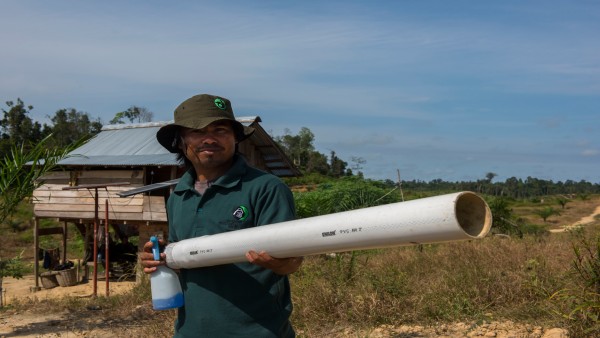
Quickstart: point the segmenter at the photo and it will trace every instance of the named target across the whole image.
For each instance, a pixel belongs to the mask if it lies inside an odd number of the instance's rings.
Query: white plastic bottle
[[[153,308],[156,310],[162,310],[176,308],[183,306],[184,301],[180,283],[177,274],[171,269],[164,265],[160,265],[155,272],[151,273],[150,279]],[[155,260],[160,260],[160,254],[158,240],[154,235],[150,239],[153,244],[153,252]]]

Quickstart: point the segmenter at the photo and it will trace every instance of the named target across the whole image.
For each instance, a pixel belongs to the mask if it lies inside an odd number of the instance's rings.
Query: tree
[[[120,112],[116,113],[114,118],[108,123],[113,124],[122,124],[126,123],[122,120],[125,118],[128,119],[130,123],[136,123],[151,122],[154,114],[143,107],[131,106],[127,110]]]
[[[485,176],[486,176],[486,180],[488,184],[492,182],[493,178],[497,176],[497,174],[492,172],[487,172]]]
[[[280,137],[274,137],[275,141],[280,145],[286,154],[291,158],[295,165],[302,169],[306,170],[309,164],[311,154],[315,151],[313,143],[314,139],[314,135],[307,127],[302,127],[297,135],[291,135],[289,129],[285,129],[285,135]]]
[[[347,163],[337,157],[335,151],[331,151],[330,162],[330,176],[335,177],[340,177],[345,175]]]
[[[33,106],[26,106],[22,100],[19,97],[16,102],[10,101],[5,102],[9,109],[2,109],[3,115],[2,120],[0,120],[1,135],[0,136],[1,141],[0,148],[0,156],[3,156],[10,151],[11,144],[22,144],[26,142],[30,142],[34,144],[45,136],[41,126],[38,122],[34,122],[28,115]]]
[[[544,222],[546,222],[548,218],[554,215],[560,215],[560,212],[551,207],[546,207],[544,208],[539,210],[535,213],[538,215],[542,218]]]
[[[78,111],[73,108],[67,109],[59,109],[51,119],[53,123],[53,127],[51,128],[53,136],[53,145],[59,147],[63,147],[82,139],[87,139],[101,131],[102,125],[99,119],[92,121],[87,113]]]
[[[557,198],[557,202],[560,206],[561,205],[562,210],[563,209],[565,209],[566,204],[570,202],[570,200],[564,197],[559,197]]]
[[[351,162],[353,163],[351,167],[352,170],[357,172],[357,175],[361,176],[362,174],[361,170],[363,169],[363,166],[366,162],[365,158],[354,156],[351,157]]]
[[[327,157],[321,153],[314,151],[310,153],[308,163],[305,170],[309,173],[318,173],[323,175],[327,175],[329,171],[329,167]]]

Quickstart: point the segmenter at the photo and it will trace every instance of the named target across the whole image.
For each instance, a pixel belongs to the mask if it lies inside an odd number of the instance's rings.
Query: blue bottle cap
[[[152,251],[154,256],[154,260],[160,260],[160,251],[158,238],[155,236],[151,236],[150,240],[153,244]]]

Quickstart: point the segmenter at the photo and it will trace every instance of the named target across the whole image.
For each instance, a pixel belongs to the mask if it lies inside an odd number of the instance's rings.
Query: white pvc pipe
[[[483,199],[470,191],[450,194],[314,217],[189,239],[169,244],[165,249],[167,265],[173,269],[192,268],[247,261],[245,255],[250,249],[257,252],[265,251],[274,257],[281,258],[304,256],[326,253],[426,243],[444,242],[475,239],[484,237],[490,230],[492,222],[492,216],[489,208]]]

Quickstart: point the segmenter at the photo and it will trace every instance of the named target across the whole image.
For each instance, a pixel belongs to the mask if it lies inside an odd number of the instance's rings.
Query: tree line
[[[2,109],[3,116],[0,122],[0,157],[4,158],[10,154],[11,145],[20,144],[25,145],[26,150],[36,144],[50,136],[45,145],[51,147],[62,148],[79,141],[88,139],[101,131],[103,125],[101,119],[91,117],[87,112],[83,112],[73,108],[65,108],[57,110],[53,115],[46,115],[52,124],[42,124],[30,118],[30,113],[33,107],[19,98],[15,101],[6,101],[6,108]],[[316,173],[331,177],[353,176],[353,173],[347,163],[339,158],[333,150],[328,156],[316,151],[314,145],[314,134],[307,128],[302,128],[297,135],[291,135],[288,129],[283,136],[273,137],[278,144],[300,170],[306,173]],[[108,124],[134,123],[151,122],[154,114],[144,107],[132,106],[125,110],[116,113]]]
[[[43,140],[47,148],[63,148],[91,137],[100,132],[103,125],[101,120],[74,108],[60,108],[52,115],[46,115],[52,124],[42,124],[34,120],[29,116],[33,106],[25,104],[19,97],[16,101],[7,101],[0,122],[0,158],[10,157],[12,146],[21,145],[27,150]],[[600,193],[600,185],[591,183],[584,180],[578,181],[569,180],[556,182],[530,177],[524,179],[511,177],[502,182],[492,182],[497,174],[489,172],[481,179],[474,181],[451,182],[438,179],[427,181],[417,180],[397,182],[387,180],[380,182],[385,186],[392,187],[401,185],[403,189],[416,192],[437,191],[457,191],[468,190],[492,196],[507,197],[519,199],[539,196],[563,194],[589,194]],[[307,183],[318,183],[330,178],[353,177],[363,178],[362,170],[367,161],[360,157],[352,157],[349,163],[339,158],[333,149],[328,155],[317,151],[315,147],[315,136],[308,127],[302,127],[295,136],[289,129],[284,130],[284,135],[272,137],[276,143],[306,178],[298,180]],[[152,122],[154,114],[143,107],[133,105],[115,114],[108,124]],[[306,182],[312,180],[317,182]]]
[[[569,180],[556,182],[532,177],[523,178],[511,177],[502,182],[492,182],[497,174],[489,171],[483,178],[473,181],[445,181],[441,179],[436,179],[428,181],[418,180],[395,182],[389,179],[382,182],[387,188],[400,187],[408,191],[416,192],[463,191],[472,191],[490,196],[520,199],[551,195],[595,194],[600,192],[600,184],[594,184],[583,180],[577,181]],[[335,151],[332,151],[329,157],[315,150],[314,142],[315,138],[313,133],[308,128],[302,127],[297,135],[293,135],[286,129],[284,135],[273,137],[285,153],[307,178],[291,179],[287,181],[298,185],[323,182],[328,177],[338,178],[354,176],[363,177],[361,170],[367,161],[359,157],[351,157],[351,165],[337,157]],[[319,177],[314,175],[320,175],[325,177]]]
[[[6,107],[2,109],[2,117],[0,121],[0,158],[10,156],[12,146],[16,144],[25,146],[25,150],[31,149],[44,139],[46,147],[64,148],[72,144],[89,138],[100,132],[103,125],[99,118],[92,118],[88,113],[80,111],[74,108],[65,108],[59,109],[52,115],[46,115],[52,124],[41,123],[30,118],[31,109],[35,108],[17,97],[17,101],[5,101]],[[152,120],[153,113],[142,107],[132,106],[125,110],[116,113],[113,119],[108,122],[112,124],[118,124],[128,122],[148,122]]]
[[[415,191],[460,191],[467,190],[497,197],[506,197],[516,199],[524,199],[552,195],[577,195],[596,194],[600,193],[600,184],[596,183],[591,183],[584,180],[576,181],[572,180],[560,181],[547,180],[530,177],[524,179],[513,177],[507,179],[503,182],[492,182],[488,179],[481,179],[474,181],[446,182],[440,179],[431,180],[427,182],[418,180],[406,181],[402,181],[402,187],[408,190]]]
[[[348,167],[348,163],[339,158],[334,150],[331,151],[329,157],[322,153],[316,151],[314,144],[315,137],[308,127],[302,127],[297,135],[292,135],[289,129],[284,129],[284,135],[280,136],[275,136],[274,140],[283,151],[293,162],[296,167],[304,174],[317,174],[329,177],[337,178],[345,176],[353,176],[354,174],[351,168]],[[361,172],[357,172],[358,176],[362,176]]]

